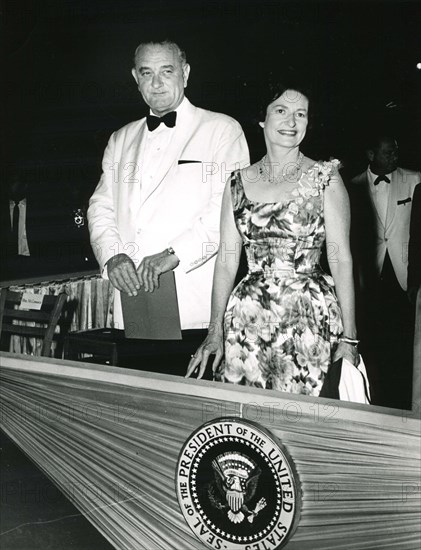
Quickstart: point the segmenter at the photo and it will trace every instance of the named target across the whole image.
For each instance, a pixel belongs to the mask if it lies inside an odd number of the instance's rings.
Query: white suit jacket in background
[[[88,215],[91,243],[102,272],[106,276],[105,263],[117,253],[126,253],[131,257],[137,267],[145,256],[160,252],[169,246],[173,247],[181,264],[174,270],[182,329],[206,328],[209,322],[214,261],[218,246],[221,203],[226,180],[234,169],[247,166],[249,162],[248,148],[242,128],[232,117],[194,107],[186,98],[186,104],[178,115],[176,127],[162,164],[156,167],[155,178],[146,195],[142,193],[139,162],[145,135],[147,131],[146,118],[131,123],[112,134],[104,154],[102,167],[103,173],[89,204]],[[123,328],[120,299],[116,290],[114,321],[116,328]]]
[[[383,224],[377,212],[369,187],[367,171],[354,178],[351,183],[364,192],[366,206],[372,211],[375,228],[364,227],[361,233],[369,232],[375,229],[375,267],[379,276],[387,250],[399,284],[403,290],[407,290],[407,273],[409,233],[412,199],[416,185],[421,181],[421,174],[418,172],[397,168],[391,175],[386,218],[385,224]]]

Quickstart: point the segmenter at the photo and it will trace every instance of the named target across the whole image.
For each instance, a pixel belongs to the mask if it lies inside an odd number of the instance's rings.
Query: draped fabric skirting
[[[178,455],[186,438],[205,421],[224,416],[239,416],[259,423],[279,438],[295,462],[302,488],[302,510],[297,530],[285,547],[289,550],[388,550],[414,550],[419,548],[420,532],[420,421],[409,411],[397,411],[364,405],[357,405],[208,382],[204,382],[110,367],[1,354],[1,427],[50,478],[92,523],[117,549],[172,550],[204,549],[183,519],[177,502],[174,483]]]

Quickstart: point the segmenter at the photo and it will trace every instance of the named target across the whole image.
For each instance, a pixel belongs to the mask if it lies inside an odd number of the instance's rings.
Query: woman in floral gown
[[[302,155],[298,147],[305,136],[308,123],[309,100],[298,87],[284,87],[276,91],[267,106],[265,120],[261,123],[268,152],[258,163],[232,174],[224,192],[221,220],[221,241],[215,269],[209,334],[188,365],[187,377],[197,371],[200,379],[203,375],[209,356],[215,354],[213,366],[215,380],[317,396],[331,361],[345,356],[354,364],[358,363],[354,309],[354,293],[349,238],[350,215],[348,197],[338,170],[339,161],[316,162]],[[249,272],[232,292],[242,243],[246,250]],[[320,253],[326,240],[329,265],[333,278],[322,271],[319,265]]]

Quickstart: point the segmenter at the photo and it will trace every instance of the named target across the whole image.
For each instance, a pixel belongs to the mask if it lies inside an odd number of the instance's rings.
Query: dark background
[[[85,206],[99,178],[102,154],[110,134],[123,125],[144,115],[146,111],[130,73],[133,53],[138,43],[150,37],[170,36],[185,48],[192,68],[187,95],[195,105],[233,115],[244,127],[254,162],[262,153],[262,141],[254,117],[260,94],[267,73],[292,68],[306,76],[316,90],[316,100],[312,105],[315,118],[313,129],[307,135],[303,150],[313,158],[339,157],[344,162],[344,176],[353,175],[365,168],[364,142],[367,131],[378,124],[391,124],[400,142],[401,166],[421,170],[421,71],[415,68],[421,60],[420,35],[420,4],[416,2],[287,2],[210,0],[189,2],[154,0],[2,0],[1,5],[1,29],[2,71],[0,191],[17,166],[37,193],[49,197],[52,218],[61,206]],[[107,544],[64,499],[45,503],[37,501],[23,504],[17,492],[4,508],[4,530],[12,529],[3,542],[11,549],[34,548],[108,548]],[[23,487],[52,487],[9,442],[4,443],[4,483],[28,483]],[[15,526],[34,522],[40,519],[64,518],[59,521],[16,531]]]
[[[399,140],[402,166],[420,170],[421,116],[421,71],[415,67],[421,60],[419,32],[420,4],[415,2],[260,2],[216,0],[204,1],[116,0],[7,0],[2,3],[3,88],[1,184],[3,188],[13,168],[18,166],[37,193],[49,195],[52,204],[86,205],[99,178],[102,153],[111,133],[128,122],[142,117],[147,112],[131,75],[132,55],[138,43],[150,37],[171,37],[185,48],[192,69],[187,94],[195,105],[229,114],[238,119],[244,127],[254,162],[263,152],[263,142],[254,116],[267,73],[293,69],[306,77],[316,92],[311,106],[316,118],[302,149],[313,158],[339,157],[343,162],[345,178],[365,168],[364,141],[368,130],[379,123],[391,125]]]

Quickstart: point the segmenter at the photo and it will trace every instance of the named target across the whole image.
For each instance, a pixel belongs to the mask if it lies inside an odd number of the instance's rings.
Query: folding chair
[[[67,295],[63,293],[56,295],[39,295],[28,292],[18,292],[7,289],[1,289],[0,294],[0,337],[6,333],[29,337],[34,337],[42,339],[42,343],[41,356],[50,356],[51,352],[53,337],[65,303],[67,300]],[[36,322],[36,326],[32,325]]]

